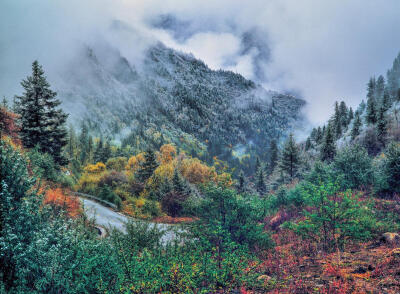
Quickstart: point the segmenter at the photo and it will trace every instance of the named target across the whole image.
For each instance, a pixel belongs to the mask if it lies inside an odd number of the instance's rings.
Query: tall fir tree
[[[385,109],[382,104],[382,106],[379,112],[377,126],[377,136],[378,140],[383,147],[385,147],[386,140],[387,134],[387,121],[385,113]]]
[[[305,146],[305,150],[307,151],[311,149],[312,146],[311,139],[309,136],[306,140]]]
[[[299,152],[299,150],[293,136],[293,134],[290,134],[286,142],[285,143],[281,158],[280,165],[281,170],[282,170],[292,179],[296,176],[300,161]]]
[[[360,119],[360,115],[357,111],[356,114],[353,124],[353,127],[351,133],[352,140],[354,140],[359,134],[360,136],[360,128],[362,124],[361,117]]]
[[[278,151],[277,141],[274,139],[273,139],[270,144],[269,151],[269,156],[268,169],[268,173],[271,174],[273,173],[276,167],[278,162],[278,158],[279,154],[278,155],[279,149]]]
[[[264,195],[266,191],[266,186],[265,181],[264,172],[262,168],[259,168],[259,169],[256,175],[256,187],[257,191],[260,195]]]
[[[371,124],[375,124],[377,120],[377,108],[375,95],[375,91],[376,83],[374,78],[371,78],[367,86],[367,114],[366,119],[367,123]]]
[[[102,135],[96,145],[94,152],[93,158],[95,163],[104,161],[103,160],[103,155],[104,151],[103,140]]]
[[[246,188],[246,184],[245,179],[244,172],[241,170],[238,176],[237,189],[238,192],[240,193],[244,192]]]
[[[81,127],[81,131],[79,137],[80,161],[82,165],[85,165],[87,163],[89,155],[89,131],[87,125],[84,123],[82,123]]]
[[[329,123],[327,128],[326,129],[326,133],[325,135],[323,144],[321,148],[321,160],[326,161],[331,161],[334,157],[336,153],[336,149],[335,142],[334,133],[332,123]]]
[[[175,193],[184,194],[185,194],[185,187],[184,182],[182,178],[177,169],[175,169],[172,181],[173,185],[173,189]]]
[[[385,80],[383,76],[381,75],[380,75],[377,80],[376,83],[376,87],[375,91],[376,101],[380,103],[383,99],[385,88]]]
[[[26,148],[32,148],[38,145],[41,152],[46,152],[52,155],[55,161],[59,164],[65,164],[66,161],[62,154],[62,150],[67,143],[67,131],[65,125],[68,116],[59,108],[61,101],[56,98],[57,93],[51,90],[44,73],[42,66],[35,60],[32,65],[32,75],[28,77],[20,83],[24,89],[24,93],[20,96],[15,96],[15,111],[20,115],[20,124],[21,128],[20,133],[23,143]]]
[[[347,125],[349,125],[351,121],[354,117],[354,112],[351,106],[349,109],[349,111]]]
[[[346,128],[348,124],[348,121],[349,111],[344,101],[341,101],[339,108],[340,117],[341,123],[343,128]]]
[[[141,181],[145,182],[146,181],[152,176],[154,171],[158,166],[158,165],[155,154],[153,150],[149,149],[145,154],[145,159],[140,168],[138,172],[138,177]]]

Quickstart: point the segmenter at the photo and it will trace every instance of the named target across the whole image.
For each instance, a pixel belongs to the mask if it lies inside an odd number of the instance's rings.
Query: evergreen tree
[[[293,179],[296,175],[300,161],[299,155],[299,151],[294,139],[293,134],[290,134],[289,137],[286,142],[283,149],[282,154],[280,165],[281,169],[287,174],[288,174],[291,179]]]
[[[327,128],[326,129],[326,133],[325,135],[323,144],[321,148],[321,160],[326,161],[330,161],[334,158],[336,151],[335,141],[333,132],[332,127],[332,123],[329,123]]]
[[[352,107],[350,107],[349,110],[347,125],[350,124],[351,121],[354,117],[354,113]]]
[[[354,140],[360,133],[360,128],[362,124],[360,116],[358,112],[357,112],[354,120],[353,127],[351,132],[352,140]]]
[[[41,65],[35,60],[32,65],[32,74],[20,83],[24,89],[23,96],[15,96],[15,110],[20,116],[20,122],[21,128],[20,133],[24,146],[28,148],[32,148],[39,144],[40,152],[46,152],[52,155],[57,163],[61,164],[65,164],[66,162],[61,153],[63,148],[67,143],[67,131],[65,127],[66,120],[68,115],[57,107],[62,103],[56,97],[57,93],[51,90],[45,76]]]
[[[322,127],[318,127],[317,129],[316,138],[315,140],[317,144],[321,144],[322,142],[323,136],[323,132],[321,128]]]
[[[385,80],[383,76],[381,75],[380,75],[377,80],[376,83],[376,89],[375,91],[376,101],[381,102],[383,99],[385,87]]]
[[[77,146],[76,137],[75,131],[72,125],[70,125],[68,138],[67,151],[69,159],[71,160],[75,158]]]
[[[112,153],[111,148],[111,144],[109,140],[107,140],[104,147],[102,154],[102,160],[103,162],[107,162],[110,157],[111,159]]]
[[[80,158],[80,161],[82,165],[85,165],[87,162],[89,155],[89,136],[88,132],[89,132],[87,125],[84,123],[82,123],[81,128],[81,130],[79,138]]]
[[[255,173],[257,173],[260,168],[260,166],[261,166],[259,157],[257,155],[255,166]]]
[[[335,122],[335,136],[338,140],[341,137],[342,133],[342,124],[340,120],[337,122]]]
[[[175,169],[174,171],[173,180],[172,178],[173,186],[173,190],[176,192],[174,193],[185,194],[185,186],[182,178],[179,173],[177,169]]]
[[[264,173],[262,168],[259,168],[259,169],[256,176],[256,186],[257,192],[261,195],[265,194],[266,190],[266,186],[265,182]]]
[[[93,140],[92,136],[89,136],[88,143],[88,161],[89,163],[93,163],[94,153],[94,149]]]
[[[271,174],[273,173],[277,165],[278,161],[278,149],[277,142],[275,139],[271,141],[269,151],[269,158],[268,169],[268,173]]]
[[[241,170],[238,177],[237,189],[239,193],[240,193],[244,192],[246,187],[245,178],[243,171]]]
[[[380,108],[377,125],[377,133],[378,141],[380,142],[382,146],[385,146],[385,141],[387,134],[387,122],[385,114],[385,110],[383,106],[383,104],[381,108]]]
[[[148,180],[153,174],[154,170],[158,167],[158,163],[157,163],[155,154],[153,150],[149,149],[145,154],[145,159],[140,168],[138,172],[138,178],[142,181],[144,182]]]
[[[94,161],[95,163],[100,162],[104,161],[103,160],[104,147],[103,146],[103,140],[102,136],[101,136],[98,143],[97,142],[96,147],[94,151]]]
[[[349,113],[348,109],[344,101],[341,101],[339,108],[340,118],[342,125],[343,128],[347,127],[348,123],[348,119]]]
[[[371,78],[368,84],[367,89],[367,115],[366,117],[367,123],[371,124],[375,124],[377,120],[377,115],[376,111],[377,107],[376,108],[375,91],[375,79]]]
[[[390,99],[389,92],[385,89],[383,96],[381,108],[382,106],[385,112],[386,111],[391,107],[391,103]]]
[[[312,146],[310,137],[308,137],[305,144],[305,149],[307,152],[310,148],[311,149]]]

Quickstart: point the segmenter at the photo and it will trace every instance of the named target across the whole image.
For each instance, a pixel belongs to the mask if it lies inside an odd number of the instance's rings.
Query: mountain
[[[298,126],[303,120],[300,110],[305,104],[304,100],[268,90],[236,73],[222,70],[212,70],[204,63],[191,55],[173,50],[158,42],[147,49],[142,60],[136,64],[132,64],[117,50],[108,45],[98,48],[83,47],[75,59],[63,70],[60,81],[55,85],[63,104],[64,110],[70,113],[70,122],[78,126],[84,121],[94,134],[107,136],[130,146],[137,151],[159,146],[167,142],[172,142],[189,153],[210,160],[213,156],[236,163],[242,158],[255,154],[263,158],[267,157],[266,151],[271,139],[283,138],[294,126]]]

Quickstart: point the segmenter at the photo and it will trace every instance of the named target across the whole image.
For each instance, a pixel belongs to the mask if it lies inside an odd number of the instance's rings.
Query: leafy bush
[[[182,212],[184,203],[185,201],[188,197],[188,195],[182,193],[174,192],[176,191],[172,191],[164,195],[164,196],[161,203],[163,211],[164,211],[169,215],[173,217],[180,216]]]
[[[37,177],[56,182],[58,179],[58,170],[54,161],[51,155],[47,153],[41,153],[38,147],[33,148],[35,149],[30,150],[27,154],[30,161],[31,166],[34,173]]]
[[[128,159],[125,157],[113,157],[115,158],[110,158],[106,163],[107,170],[108,169],[114,170],[120,172],[124,170],[128,163]]]

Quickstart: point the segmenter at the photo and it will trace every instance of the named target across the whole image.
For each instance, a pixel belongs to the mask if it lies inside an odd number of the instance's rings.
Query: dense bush
[[[351,189],[359,189],[371,185],[372,173],[371,166],[372,168],[372,163],[371,159],[368,155],[367,151],[362,147],[358,145],[352,145],[344,148],[338,152],[334,159],[333,164],[333,169],[336,175],[336,177],[340,177],[340,182],[342,190]]]
[[[375,227],[377,227],[377,221],[374,217],[367,203],[361,202],[358,195],[350,190],[341,193],[338,183],[327,182],[319,185],[310,184],[309,189],[303,189],[303,197],[307,206],[303,213],[304,219],[290,225],[289,226],[299,234],[305,238],[322,245],[323,250],[330,250],[343,247],[347,241],[356,241],[365,240],[371,238]]]
[[[53,181],[57,181],[59,177],[59,171],[51,155],[47,153],[40,153],[38,146],[27,153],[30,162],[31,168],[37,177]]]

